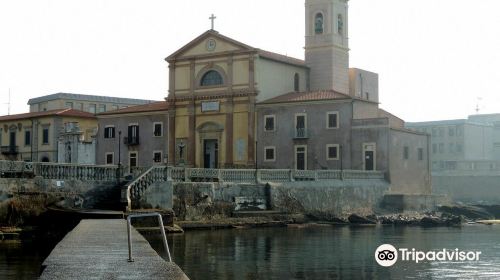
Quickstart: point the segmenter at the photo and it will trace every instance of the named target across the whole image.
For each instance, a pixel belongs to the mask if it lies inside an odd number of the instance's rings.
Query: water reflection
[[[47,257],[54,245],[42,242],[22,241],[0,241],[0,279],[31,279],[37,279],[39,275],[42,262]]]
[[[272,228],[208,231],[192,231],[184,234],[169,237],[174,260],[186,273],[192,279],[402,279],[481,278],[487,279],[500,277],[500,247],[499,242],[500,227],[474,226],[459,228],[382,227],[348,227],[316,226],[303,228]],[[375,248],[384,243],[392,244],[399,248],[415,248],[422,251],[460,248],[461,250],[482,251],[481,260],[477,262],[448,262],[444,263],[430,262],[415,263],[411,262],[399,262],[391,268],[380,267],[374,260]],[[157,241],[157,247],[161,249],[161,243]]]

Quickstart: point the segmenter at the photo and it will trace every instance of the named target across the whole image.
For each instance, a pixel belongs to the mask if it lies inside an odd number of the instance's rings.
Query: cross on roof
[[[211,21],[211,29],[214,30],[214,21],[216,18],[213,13],[210,18],[209,16],[209,18]]]

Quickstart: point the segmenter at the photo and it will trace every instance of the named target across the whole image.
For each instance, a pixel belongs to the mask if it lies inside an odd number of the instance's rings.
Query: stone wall
[[[208,218],[230,216],[235,209],[262,210],[262,209],[273,210],[289,213],[297,213],[340,216],[350,213],[370,214],[377,208],[390,185],[384,180],[375,179],[371,180],[338,180],[307,182],[289,182],[278,184],[254,185],[218,183],[175,183],[173,189],[173,208],[179,220],[200,220]]]
[[[57,180],[45,179],[37,177],[33,179],[17,178],[0,178],[0,224],[22,224],[28,220],[38,216],[45,211],[47,206],[53,203],[58,202],[65,206],[78,208],[81,207],[90,208],[97,203],[102,193],[107,191],[114,186],[114,182],[104,181]]]
[[[390,185],[384,180],[378,180],[337,180],[317,182],[291,182],[280,185],[276,184],[270,185],[271,203],[272,210],[276,210],[293,213],[318,214],[324,214],[340,216],[350,213],[366,214],[370,214],[377,208]]]
[[[173,189],[173,208],[177,217],[181,220],[199,220],[221,216],[222,217],[230,216],[237,206],[237,202],[242,198],[246,198],[257,201],[261,199],[266,200],[266,186],[262,185],[239,184],[229,183],[175,183]]]
[[[500,175],[495,175],[489,176],[487,175],[475,176],[471,174],[462,176],[452,175],[437,175],[433,174],[433,193],[446,195],[450,197],[453,201],[458,202],[484,204],[486,205],[491,204],[500,204]]]
[[[134,205],[137,206],[132,209],[140,208],[145,209],[173,209],[173,184],[172,180],[167,182],[158,182],[154,183],[147,188],[144,195],[140,198],[139,205]]]

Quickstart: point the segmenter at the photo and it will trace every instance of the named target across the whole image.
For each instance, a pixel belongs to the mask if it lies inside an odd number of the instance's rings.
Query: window
[[[132,124],[128,126],[128,133],[127,144],[132,145],[138,145],[139,143],[139,126],[136,124]]]
[[[424,151],[423,148],[418,148],[418,160],[421,161],[422,161],[424,156],[422,155],[424,155]]]
[[[432,128],[432,133],[431,133],[433,137],[436,137],[437,135],[437,129],[436,128]]]
[[[264,131],[275,131],[275,116],[273,115],[267,115],[265,116],[264,117],[264,121],[265,125],[264,127]]]
[[[65,108],[73,109],[73,102],[66,102],[65,104]]]
[[[456,151],[458,152],[462,152],[462,144],[457,143],[456,146]]]
[[[457,126],[456,131],[457,136],[462,136],[463,132],[463,127],[458,127]]]
[[[89,104],[88,112],[92,113],[93,114],[97,113],[96,112],[96,104]]]
[[[446,130],[442,127],[440,127],[439,130],[439,135],[440,137],[444,137],[445,131]]]
[[[106,112],[106,105],[104,104],[99,104],[99,111],[97,112],[101,113]]]
[[[264,161],[274,161],[276,160],[275,147],[273,146],[271,147],[265,147],[264,150]]]
[[[338,112],[327,112],[327,129],[333,129],[338,128]]]
[[[156,163],[161,163],[162,159],[162,152],[160,151],[155,151],[153,154],[153,162]]]
[[[104,138],[106,139],[115,138],[115,127],[113,126],[107,126],[109,127],[105,127],[104,134]]]
[[[201,80],[201,86],[208,86],[221,85],[223,84],[223,80],[221,75],[217,71],[213,70],[210,70],[204,74]]]
[[[155,137],[159,137],[163,136],[163,123],[161,122],[157,122],[153,123],[153,134]]]
[[[454,143],[449,143],[449,153],[454,153],[455,152],[455,148]]]
[[[448,135],[452,137],[455,136],[455,127],[449,127],[448,130]]]
[[[343,24],[344,26],[343,18],[341,14],[338,14],[337,21],[337,33],[342,35],[343,33]]]
[[[132,172],[132,168],[138,166],[138,153],[136,152],[129,152],[129,172]]]
[[[409,148],[408,146],[404,146],[403,157],[403,159],[408,160],[409,158]]]
[[[118,110],[119,108],[119,106],[117,105],[112,105],[112,110]]]
[[[444,153],[444,143],[439,143],[439,152],[440,154]]]
[[[339,158],[339,145],[337,144],[328,144],[326,147],[326,151],[327,155],[326,156],[327,160],[338,160]]]
[[[82,103],[76,103],[76,105],[75,109],[78,110],[83,111],[84,110],[83,107],[84,109],[84,104]]]
[[[49,128],[47,127],[43,129],[42,135],[43,134],[42,140],[42,144],[49,144]]]
[[[321,13],[317,13],[315,17],[314,23],[315,29],[315,34],[322,34],[323,32],[323,15]]]
[[[31,132],[30,130],[26,130],[25,133],[25,146],[30,146],[31,144]]]
[[[298,73],[295,73],[294,78],[294,91],[296,92],[300,91],[300,78]]]
[[[437,144],[432,144],[432,150],[433,154],[436,154],[437,152]]]
[[[295,117],[295,137],[298,138],[305,138],[308,136],[307,135],[306,114],[296,114]]]
[[[114,153],[106,153],[105,155],[105,159],[106,165],[110,165],[114,164]]]

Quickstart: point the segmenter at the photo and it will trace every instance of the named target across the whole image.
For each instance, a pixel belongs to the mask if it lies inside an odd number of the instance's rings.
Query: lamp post
[[[117,178],[118,184],[120,184],[121,174],[122,174],[121,169],[121,135],[122,132],[120,130],[118,133],[119,137],[118,138],[118,161]]]

